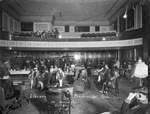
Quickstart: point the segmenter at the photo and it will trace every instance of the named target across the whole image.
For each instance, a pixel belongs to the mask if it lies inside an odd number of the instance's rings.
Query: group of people
[[[56,27],[53,31],[53,29],[50,31],[45,31],[45,30],[41,32],[39,31],[33,32],[23,33],[25,32],[17,33],[19,32],[14,32],[13,35],[15,37],[21,36],[25,38],[28,37],[29,37],[33,38],[31,37],[36,38],[45,39],[49,39],[58,38],[60,34],[59,33],[58,29]]]
[[[57,83],[58,83],[59,79],[58,81],[58,76],[61,70],[63,72],[61,68],[59,68],[55,65],[54,67],[52,64],[50,69],[46,68],[46,66],[42,66],[40,70],[38,66],[34,68],[32,68],[30,74],[29,73],[30,85],[30,89],[35,88],[40,88],[41,90],[46,89],[51,85]]]
[[[64,69],[60,68],[58,68],[56,64],[52,65],[49,67],[47,67],[47,64],[44,64],[47,62],[41,61],[40,64],[35,64],[33,68],[32,66],[30,69],[29,80],[30,78],[30,89],[36,88],[40,88],[42,90],[46,88],[47,89],[50,85],[54,84],[59,83],[59,79],[64,77],[64,70],[66,70],[65,67],[67,65],[64,65]],[[143,113],[145,114],[149,114],[150,110],[150,106],[148,103],[148,90],[146,87],[142,86],[138,87],[137,85],[137,88],[133,88],[133,91],[130,92],[128,97],[125,100],[122,105],[121,112],[123,114],[139,114]],[[9,69],[10,69],[7,64],[0,63],[0,87],[3,87],[5,92],[6,99],[9,99],[13,97],[16,97],[16,101],[18,99],[20,95],[20,91],[15,89],[12,82],[9,78]],[[78,69],[74,71],[75,75],[74,80],[74,87],[75,91],[79,91],[84,92],[84,91],[87,87],[89,89],[93,89],[97,90],[93,81],[90,75],[87,70],[88,70],[88,66],[85,68]],[[112,68],[109,68],[107,64],[103,63],[103,66],[98,70],[96,71],[99,73],[98,82],[103,83],[104,86],[108,80],[109,81],[114,80],[114,78],[116,78],[120,76],[118,67],[119,63],[117,62],[110,67]],[[138,62],[141,62],[141,57]]]
[[[39,31],[35,32],[34,35],[36,38],[40,38],[44,39],[45,37],[45,39],[54,38],[58,38],[59,36],[59,32],[56,27],[55,30],[50,31],[52,32],[48,31],[49,32],[44,31],[40,33]]]

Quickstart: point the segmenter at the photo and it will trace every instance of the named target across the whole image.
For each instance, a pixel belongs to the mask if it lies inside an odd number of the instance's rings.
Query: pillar
[[[144,35],[143,36],[143,60],[149,67],[148,66],[149,71],[148,69],[148,74],[150,74],[150,56],[147,55],[150,55],[150,48],[149,50],[150,46],[149,48],[150,40],[150,1],[149,3],[145,3],[142,7],[142,22]],[[148,87],[149,95],[148,93],[149,104],[150,102],[150,76],[148,76],[144,83],[144,85]]]

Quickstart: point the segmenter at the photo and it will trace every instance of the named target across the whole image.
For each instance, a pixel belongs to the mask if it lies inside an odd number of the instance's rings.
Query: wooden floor
[[[75,93],[74,96],[74,98],[72,100],[72,104],[73,108],[71,108],[71,114],[100,114],[104,112],[112,111],[116,110],[119,112],[120,109],[123,101],[127,97],[129,92],[131,91],[133,84],[132,82],[122,78],[119,83],[119,87],[120,93],[117,97],[110,93],[108,93],[105,95],[104,96],[101,92],[94,90],[89,90],[89,89],[84,92],[84,94],[79,94]],[[33,98],[33,96],[31,96],[31,102],[29,103],[28,104],[25,100],[23,103],[23,107],[15,110],[10,111],[9,114],[47,114],[47,107],[44,98]],[[44,91],[34,89],[30,91],[32,95],[38,95],[40,94],[41,96],[44,95]],[[99,91],[101,87],[100,86],[102,85],[96,85]]]

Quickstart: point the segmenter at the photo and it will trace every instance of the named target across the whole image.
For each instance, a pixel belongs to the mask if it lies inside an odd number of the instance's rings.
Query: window
[[[4,31],[8,31],[8,16],[5,14],[3,14],[3,29]]]
[[[90,26],[78,26],[76,27],[75,28],[75,32],[90,32]]]
[[[117,19],[114,23],[114,30],[118,31],[117,28]]]
[[[21,31],[33,31],[33,22],[21,22]]]
[[[11,17],[9,20],[10,31],[13,32],[13,25],[14,27],[13,23],[13,19]]]
[[[127,29],[132,28],[130,27],[134,27],[134,11],[132,7],[128,12],[127,15],[128,15],[127,20]]]
[[[95,26],[95,30],[96,32],[100,31],[100,27],[99,26]]]
[[[69,26],[65,26],[65,32],[69,32]]]
[[[126,30],[126,19],[123,18],[123,15],[121,15],[119,19],[120,24],[119,22],[120,33],[121,32],[122,32]]]

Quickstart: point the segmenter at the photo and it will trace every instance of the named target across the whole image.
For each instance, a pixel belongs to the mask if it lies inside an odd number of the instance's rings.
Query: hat
[[[148,89],[145,87],[141,86],[141,87],[134,88],[136,89],[133,91],[140,93],[145,94],[143,95],[148,95]]]

